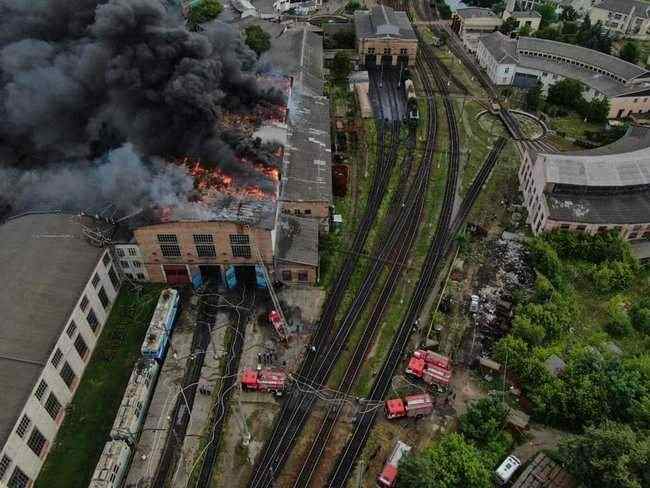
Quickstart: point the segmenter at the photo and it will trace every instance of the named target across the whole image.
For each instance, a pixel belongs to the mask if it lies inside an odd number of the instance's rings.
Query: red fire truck
[[[450,359],[435,352],[422,350],[416,350],[411,357],[407,366],[406,373],[422,379],[426,383],[432,385],[436,385],[443,388],[448,386],[451,380],[452,372]]]
[[[377,480],[379,486],[389,488],[395,486],[398,470],[398,465],[402,457],[408,454],[411,450],[412,447],[398,440],[381,473],[378,477]]]
[[[385,410],[386,418],[389,419],[408,417],[422,418],[423,416],[431,414],[433,410],[433,402],[431,396],[425,393],[405,397],[404,399],[398,398],[385,401]]]
[[[267,369],[263,369],[258,371],[253,369],[248,368],[243,371],[241,378],[241,383],[244,390],[267,392],[272,392],[279,396],[282,395],[286,385],[286,374],[282,371]]]
[[[271,323],[281,340],[286,341],[287,339],[287,332],[282,320],[282,318],[277,310],[271,310],[269,314],[269,322]]]

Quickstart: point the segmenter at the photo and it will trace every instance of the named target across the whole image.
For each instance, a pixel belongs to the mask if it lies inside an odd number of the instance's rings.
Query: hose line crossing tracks
[[[380,103],[378,111],[377,162],[365,212],[358,226],[349,252],[325,304],[319,325],[306,351],[306,355],[296,376],[313,388],[325,383],[330,372],[344,347],[355,320],[344,321],[339,327],[334,327],[335,318],[347,290],[350,279],[356,267],[358,257],[363,251],[369,232],[373,225],[387,188],[391,173],[398,153],[401,125],[398,117],[401,103],[398,99],[398,88],[393,77],[387,76],[383,82],[371,73],[372,90],[377,90],[381,82],[392,97],[388,97],[389,103]],[[296,437],[300,432],[317,397],[310,391],[302,389],[293,389],[287,396],[273,426],[273,430],[254,468],[249,487],[271,486],[289,453]],[[360,313],[372,290],[366,278],[352,306],[356,314]],[[381,266],[379,259],[374,265]]]

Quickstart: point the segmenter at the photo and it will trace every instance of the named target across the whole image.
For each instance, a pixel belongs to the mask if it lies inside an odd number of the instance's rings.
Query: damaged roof
[[[318,241],[319,225],[316,219],[298,217],[285,214],[280,214],[278,225],[279,235],[276,255],[276,259],[287,262],[312,266],[317,267],[319,263],[318,258]]]
[[[402,11],[395,11],[391,8],[383,5],[372,7],[370,11],[363,11],[357,10],[354,14],[355,30],[357,39],[372,38],[383,38],[387,37],[413,40],[417,39],[415,33],[406,13]]]
[[[331,151],[329,113],[329,100],[324,97],[313,97],[293,93],[291,98],[288,119],[288,138],[284,153],[285,157],[282,180],[281,201],[332,202]]]
[[[599,224],[641,224],[650,223],[650,190],[636,192],[605,195],[581,194],[547,194],[546,198],[550,218],[557,221]]]
[[[6,286],[0,296],[0,307],[2,314],[0,326],[0,386],[3,396],[2,408],[0,412],[0,446],[4,444],[52,351],[97,264],[105,249],[90,245],[83,236],[81,224],[90,225],[92,218],[66,214],[31,214],[13,218],[0,226],[0,274],[12,282]]]

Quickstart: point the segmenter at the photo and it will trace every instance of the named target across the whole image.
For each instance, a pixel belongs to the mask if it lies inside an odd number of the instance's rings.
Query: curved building
[[[616,57],[575,45],[531,37],[510,38],[498,32],[480,36],[476,53],[479,63],[486,71],[493,83],[497,85],[513,85],[523,88],[529,88],[541,81],[544,93],[552,85],[564,79],[574,79],[582,82],[586,88],[584,95],[586,100],[606,97],[610,102],[609,118],[624,117],[634,113],[646,113],[650,111],[650,71]]]
[[[620,141],[592,150],[559,153],[539,152],[527,146],[519,173],[519,180],[533,233],[560,229],[564,229],[592,234],[617,229],[625,239],[650,239],[650,129],[645,127],[632,127]]]

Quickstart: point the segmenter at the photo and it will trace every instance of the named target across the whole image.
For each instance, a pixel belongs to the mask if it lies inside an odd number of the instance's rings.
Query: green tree
[[[194,27],[198,26],[198,25],[215,19],[222,12],[223,8],[221,4],[216,0],[201,0],[200,2],[192,6],[189,13],[188,18],[189,23]]]
[[[361,3],[357,0],[352,0],[347,3],[345,7],[345,11],[348,13],[352,13],[356,11],[357,10],[361,9]]]
[[[545,27],[550,25],[557,21],[556,8],[555,4],[549,2],[537,6],[536,10],[541,16],[541,22],[540,26]]]
[[[560,448],[560,454],[568,468],[584,486],[595,488],[641,488],[645,486],[650,486],[650,443],[643,432],[634,432],[629,426],[607,422],[600,426],[587,428],[583,435],[573,437],[561,443]]]
[[[567,37],[567,41],[570,35],[571,38],[572,37],[576,35],[578,31],[578,26],[576,22],[564,22],[561,29],[562,35]]]
[[[640,49],[637,43],[631,41],[627,41],[620,50],[619,55],[620,58],[631,63],[637,63],[640,57],[641,53]]]
[[[496,395],[480,399],[472,404],[466,413],[460,417],[460,431],[466,439],[473,441],[479,445],[483,446],[501,435],[508,412],[508,408],[500,398]]]
[[[529,250],[533,266],[555,284],[561,269],[561,263],[557,253],[551,244],[547,243],[543,238],[537,237],[528,241],[528,250]]]
[[[621,337],[629,335],[632,331],[632,324],[631,319],[625,307],[626,307],[625,301],[619,296],[615,296],[608,302],[607,309],[607,320],[606,327],[608,332],[615,337]]]
[[[245,28],[245,43],[259,56],[271,47],[270,39],[270,35],[266,32],[258,25],[252,25]]]
[[[538,83],[527,91],[526,96],[526,107],[528,111],[534,112],[538,111],[540,107],[542,95],[542,85],[539,81]]]
[[[630,310],[630,315],[632,323],[637,330],[646,333],[650,333],[650,297],[642,297],[633,304]]]
[[[578,19],[578,14],[574,7],[570,6],[565,6],[567,7],[563,7],[562,11],[560,14],[559,19],[563,22],[574,22]]]
[[[576,108],[585,102],[582,94],[584,87],[582,83],[576,80],[568,79],[564,79],[549,87],[547,97],[547,103],[561,107],[572,108]]]
[[[330,70],[333,78],[335,82],[340,83],[345,83],[349,75],[352,70],[352,62],[349,55],[344,52],[340,51],[336,53],[336,54],[333,60],[331,70]]]
[[[519,28],[518,32],[517,32],[520,37],[527,37],[531,35],[532,29],[530,25],[526,24]]]
[[[584,104],[582,114],[589,122],[598,123],[604,123],[607,121],[610,109],[610,104],[608,98],[602,97],[604,98],[595,98]]]
[[[519,23],[514,17],[508,17],[502,24],[500,28],[499,29],[501,33],[508,35],[512,32],[516,30],[517,30]]]
[[[417,454],[408,456],[400,462],[397,485],[401,488],[420,488],[425,487],[448,488],[470,487],[475,488],[488,488],[492,487],[491,472],[482,461],[479,451],[465,440],[460,434],[452,433],[443,437],[436,443]]]

